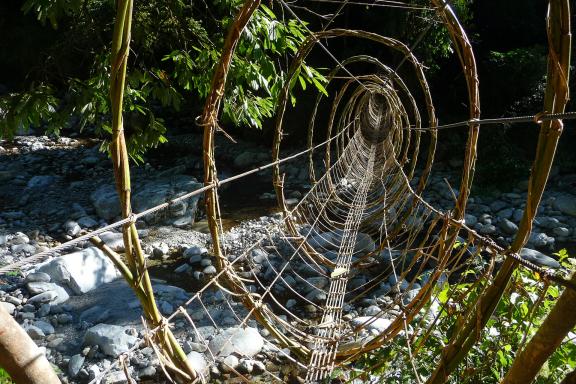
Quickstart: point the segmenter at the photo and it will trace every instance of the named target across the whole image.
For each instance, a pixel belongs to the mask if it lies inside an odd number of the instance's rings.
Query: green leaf
[[[272,19],[276,19],[276,17],[274,13],[268,7],[261,3],[260,6],[261,9]]]
[[[298,79],[300,83],[302,90],[306,90],[306,82],[302,76],[298,76]]]
[[[439,294],[438,297],[439,302],[443,304],[446,304],[448,300],[448,296],[449,286],[447,283]]]
[[[328,94],[326,90],[322,84],[315,78],[313,76],[312,80],[317,89],[327,97],[328,97]]]

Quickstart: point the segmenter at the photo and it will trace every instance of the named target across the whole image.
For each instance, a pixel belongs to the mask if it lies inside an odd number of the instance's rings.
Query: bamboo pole
[[[576,369],[567,374],[560,384],[576,384]]]
[[[507,258],[501,267],[493,282],[480,297],[475,308],[468,317],[465,324],[452,338],[447,346],[443,350],[441,359],[435,371],[428,380],[426,384],[437,384],[446,382],[449,376],[466,356],[478,338],[501,298],[508,285],[511,275],[519,263],[512,258]],[[549,50],[547,86],[544,103],[544,111],[555,113],[563,112],[568,98],[568,74],[570,58],[570,17],[568,0],[549,0],[548,28]],[[547,181],[559,138],[562,131],[562,123],[558,120],[543,122],[540,131],[536,157],[533,164],[532,172],[530,176],[526,208],[515,239],[508,251],[516,254],[527,241],[532,228],[532,223],[535,216]]]
[[[123,218],[132,217],[129,159],[124,133],[122,113],[123,109],[123,100],[130,40],[133,4],[133,0],[118,0],[116,17],[113,36],[111,62],[110,96],[111,100],[113,138],[110,145],[116,186],[120,199]],[[165,319],[160,313],[156,304],[150,278],[146,268],[145,258],[140,243],[137,230],[133,220],[123,226],[123,234],[127,264],[127,269],[120,264],[117,257],[110,257],[115,264],[121,268],[124,277],[136,293],[141,303],[146,320],[150,328],[160,327],[160,331],[155,334],[155,339],[166,358],[187,375],[186,380],[194,379],[198,376],[188,362],[185,354],[169,328],[165,326]],[[109,256],[113,256],[110,252],[106,252]]]
[[[576,325],[576,292],[570,289],[565,289],[563,293],[543,323],[528,344],[516,357],[509,371],[501,382],[503,384],[519,384],[529,383],[533,381],[544,363],[557,348],[565,337]],[[559,106],[563,109],[568,97],[568,82],[571,41],[570,26],[570,6],[567,0],[550,0],[548,11],[548,37],[550,46],[549,71],[549,81],[557,93],[556,98],[549,97],[547,101],[555,107]],[[546,123],[547,131],[542,130],[540,135],[552,136],[552,143],[545,143],[538,148],[540,154],[544,156],[554,153],[556,144],[562,129],[562,123],[557,120]],[[572,274],[571,282],[576,282],[576,274]],[[536,207],[532,207],[535,215]]]
[[[218,185],[214,151],[214,134],[219,129],[218,116],[225,88],[227,76],[235,50],[244,29],[254,12],[260,4],[260,0],[247,0],[238,13],[227,35],[219,62],[213,75],[210,93],[206,100],[201,118],[200,125],[204,127],[203,148],[203,157],[205,173],[205,185]],[[248,294],[240,279],[227,269],[228,262],[222,251],[220,237],[219,215],[217,205],[217,188],[206,191],[205,198],[207,218],[212,238],[212,246],[217,268],[226,272],[222,277],[231,290],[239,294],[244,305],[252,310],[253,317],[269,330],[273,336],[281,342],[293,348],[294,352],[306,355],[307,351],[303,351],[303,347],[293,342],[279,330],[271,325],[268,319],[270,315],[267,310],[258,299]]]
[[[206,100],[201,118],[201,124],[204,128],[203,145],[203,156],[205,175],[205,186],[217,183],[217,176],[214,152],[214,136],[218,126],[218,115],[225,88],[227,76],[234,53],[242,32],[254,12],[260,4],[260,0],[247,0],[237,15],[227,35],[220,60],[212,77],[211,90]],[[213,249],[217,265],[220,270],[224,268],[224,262],[220,242],[217,207],[217,189],[209,189],[205,195],[205,199],[207,218],[213,242]]]
[[[60,381],[47,360],[45,356],[34,342],[23,329],[1,305],[0,308],[0,366],[6,370],[16,384],[60,384]]]
[[[479,84],[475,59],[471,44],[461,24],[446,0],[432,0],[432,3],[438,8],[438,12],[451,36],[455,49],[457,53],[465,76],[468,92],[469,114],[470,120],[476,120],[480,118],[480,107]],[[459,194],[454,210],[453,215],[455,219],[460,220],[464,217],[467,200],[470,193],[475,168],[475,164],[477,156],[477,145],[480,125],[476,123],[471,125],[470,123]]]
[[[510,369],[500,384],[529,384],[535,379],[542,366],[546,361],[558,347],[566,336],[576,325],[576,292],[570,289],[565,289],[555,305],[536,333],[521,352],[517,355]],[[573,274],[571,281],[576,282],[576,274]]]

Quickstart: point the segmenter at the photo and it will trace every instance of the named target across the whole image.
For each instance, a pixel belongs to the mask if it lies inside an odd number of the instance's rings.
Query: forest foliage
[[[0,137],[9,139],[34,128],[35,132],[59,135],[63,130],[88,132],[104,139],[110,138],[110,109],[108,93],[110,62],[109,56],[114,15],[114,0],[26,0],[0,4],[0,23],[11,37],[0,42],[0,72],[6,75],[0,82]],[[163,118],[177,114],[189,116],[190,120],[198,115],[209,88],[213,69],[219,58],[226,32],[242,0],[216,0],[208,2],[186,2],[182,0],[135,2],[131,50],[125,99],[124,118],[128,144],[132,158],[140,161],[146,150],[166,141],[168,125]],[[545,69],[544,8],[539,6],[524,7],[522,21],[507,12],[492,12],[495,1],[453,0],[451,4],[468,31],[475,47],[480,74],[483,116],[514,115],[537,111],[540,105]],[[285,13],[279,3],[267,2],[255,14],[244,33],[231,67],[221,119],[222,125],[262,128],[274,113],[275,104],[292,56],[308,34],[307,25]],[[433,11],[406,13],[406,19],[382,22],[380,14],[370,7],[356,7],[352,17],[335,19],[332,27],[352,27],[349,23],[360,22],[368,27],[376,26],[381,34],[395,36],[408,43],[418,41],[413,50],[426,67],[432,87],[441,90],[434,97],[444,123],[464,119],[467,112],[461,87],[448,34]],[[479,174],[480,182],[485,174],[489,180],[495,172],[508,181],[526,174],[528,167],[523,158],[527,148],[533,148],[532,135],[504,129],[497,131],[497,140],[481,136]],[[334,66],[334,62],[325,57],[302,68],[293,86],[302,89],[310,86],[324,93],[325,81],[322,68]],[[465,141],[462,131],[443,140],[448,146],[439,149],[439,155],[457,153]],[[318,19],[306,12],[300,17],[311,22],[310,29],[318,29]],[[502,160],[495,155],[511,147],[513,141],[516,149]],[[507,11],[523,4],[523,0],[511,0],[506,6]],[[328,13],[329,9],[323,4],[316,9],[317,13]],[[294,104],[300,92],[293,90],[291,100]],[[412,0],[415,5],[426,5],[427,0]]]
[[[171,0],[167,2],[156,0],[148,2],[136,2],[134,12],[134,26],[125,100],[125,121],[128,145],[133,159],[140,160],[145,150],[166,141],[166,125],[156,112],[161,109],[178,112],[184,106],[197,109],[210,89],[212,70],[219,59],[226,31],[242,1],[235,0],[214,1],[210,4]],[[64,127],[74,126],[81,130],[93,126],[96,134],[111,134],[109,121],[110,105],[109,96],[110,47],[114,2],[109,0],[59,1],[27,0],[21,8],[24,13],[33,14],[41,24],[58,30],[58,39],[43,50],[48,59],[40,73],[32,73],[19,90],[0,97],[0,110],[4,115],[0,123],[0,136],[10,138],[17,132],[27,131],[30,127],[42,127],[47,134],[59,134]],[[278,16],[271,8],[262,5],[250,21],[234,57],[228,80],[230,84],[223,108],[223,123],[261,128],[263,120],[272,116],[274,105],[284,79],[288,56],[296,52],[300,43],[306,38],[306,27],[303,22]],[[299,84],[303,88],[310,84],[323,91],[324,77],[314,68],[304,65],[299,77]],[[71,61],[85,67],[84,72],[70,67]]]

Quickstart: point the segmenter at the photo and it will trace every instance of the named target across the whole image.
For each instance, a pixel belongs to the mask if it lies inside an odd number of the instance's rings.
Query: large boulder
[[[106,231],[99,235],[100,239],[109,247],[113,250],[117,252],[124,252],[124,243],[123,234],[119,232]]]
[[[39,305],[43,303],[49,303],[52,305],[57,305],[63,303],[69,299],[69,294],[64,288],[59,285],[54,283],[42,282],[30,282],[25,285],[32,296],[27,302],[31,304],[35,303]]]
[[[264,340],[257,329],[249,327],[243,328],[234,327],[227,329],[213,337],[208,346],[213,355],[216,356],[226,357],[234,353],[244,357],[252,357],[261,351],[264,345]]]
[[[251,151],[243,151],[238,155],[234,158],[233,163],[234,167],[241,169],[247,169],[256,166],[256,165],[264,162],[270,158],[270,155],[267,153]]]
[[[103,252],[94,247],[90,247],[83,250],[55,258],[43,264],[34,271],[39,272],[43,272],[49,274],[52,281],[62,284],[66,284],[74,293],[79,295],[90,291],[101,285],[112,281],[120,276],[112,262],[105,256]]]
[[[174,198],[195,190],[204,186],[194,178],[186,175],[171,175],[168,177],[163,177],[134,186],[133,205],[134,212],[141,212],[166,202]],[[120,206],[116,191],[112,185],[106,185],[99,188],[90,196],[95,209],[99,216],[108,221],[112,220],[120,215]],[[145,216],[143,219],[150,223],[154,223],[166,219],[166,211],[171,219],[194,216],[200,196],[193,196],[173,204],[167,209]]]
[[[98,215],[105,220],[109,221],[113,219],[121,214],[121,207],[119,199],[116,191],[113,185],[104,185],[94,191],[90,196],[94,207]]]
[[[333,250],[338,250],[340,247],[343,240],[343,231],[339,230],[332,232],[326,232],[314,235],[308,238],[308,243],[318,251]],[[358,231],[355,241],[354,250],[354,254],[368,253],[375,250],[376,246],[370,235]]]
[[[98,345],[103,353],[109,356],[116,357],[125,352],[135,345],[137,338],[126,333],[124,327],[106,324],[99,324],[88,329],[84,337],[84,344],[89,346]]]
[[[188,362],[195,371],[196,372],[203,376],[204,380],[205,379],[209,378],[210,370],[204,355],[196,351],[192,351],[187,354],[187,358]]]
[[[55,176],[49,175],[36,175],[38,176],[33,176],[27,183],[27,188],[30,189],[39,188],[37,189],[44,188],[45,188],[56,182],[59,178]]]
[[[169,285],[161,284],[153,284],[154,292],[157,296],[170,301],[182,301],[187,300],[189,296],[184,289],[177,287]]]
[[[565,214],[572,216],[576,216],[576,196],[571,194],[564,194],[559,196],[554,200],[553,207],[557,210]]]
[[[514,235],[518,230],[518,226],[513,222],[505,218],[500,222],[500,228],[505,234],[510,235]]]
[[[135,212],[141,212],[202,187],[203,185],[194,178],[189,176],[181,175],[177,175],[159,179],[141,188],[133,197]],[[194,217],[200,196],[194,196],[170,205],[168,209],[168,214],[170,218],[175,219],[187,216]],[[144,218],[147,222],[152,223],[160,221],[166,218],[166,212],[160,211],[154,214],[148,215]]]
[[[527,248],[523,248],[520,252],[520,256],[524,259],[532,263],[542,267],[547,267],[557,269],[561,266],[559,262],[551,257],[544,254],[536,250]]]

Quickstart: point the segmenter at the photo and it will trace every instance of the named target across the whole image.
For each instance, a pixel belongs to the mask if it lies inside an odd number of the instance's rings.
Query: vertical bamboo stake
[[[45,356],[34,342],[24,330],[4,308],[0,306],[0,366],[6,370],[14,382],[18,384],[62,384]],[[8,380],[5,383],[12,382],[12,381]]]
[[[446,0],[432,0],[444,22],[453,42],[464,72],[468,91],[469,113],[470,120],[480,119],[480,102],[478,78],[475,59],[471,45],[464,30],[456,16]],[[476,122],[469,125],[469,132],[467,142],[463,169],[458,199],[454,211],[453,215],[455,219],[460,220],[464,217],[467,200],[470,193],[475,168],[475,164],[477,156],[477,145],[480,126]]]
[[[542,366],[546,361],[558,347],[566,336],[576,325],[576,292],[571,289],[565,289],[555,305],[536,333],[523,350],[518,353],[509,371],[501,382],[501,384],[529,384],[535,379]],[[576,283],[576,273],[571,280]]]
[[[564,338],[576,325],[576,292],[570,289],[565,290],[535,335],[521,352],[517,355],[511,368],[503,380],[502,384],[522,384],[532,382],[545,362],[561,343]],[[570,6],[567,0],[550,0],[548,14],[548,37],[550,46],[549,73],[549,80],[556,92],[556,100],[548,94],[547,100],[548,104],[552,104],[555,109],[559,107],[563,109],[568,97],[568,86],[570,51],[571,47]],[[555,147],[562,129],[562,121],[555,120],[546,124],[546,130],[542,129],[541,135],[548,135],[554,137],[548,145],[539,145],[537,153],[546,156],[555,153]],[[549,168],[544,170],[546,178],[543,182],[547,179]],[[576,274],[572,275],[571,281],[576,282]],[[535,216],[537,206],[532,206]],[[523,220],[522,224],[526,225],[527,220]]]
[[[260,4],[260,0],[247,0],[238,13],[227,35],[220,60],[212,78],[211,90],[206,100],[201,119],[201,124],[204,128],[203,147],[203,156],[205,175],[205,185],[217,185],[218,181],[217,176],[214,152],[214,136],[218,126],[218,115],[225,88],[227,76],[234,53],[242,33],[254,12]],[[220,241],[219,214],[217,208],[217,188],[212,188],[205,193],[207,217],[212,238],[212,245],[217,267],[220,271],[226,268],[227,261],[222,252]],[[260,310],[254,310],[252,316],[268,329],[274,337],[288,345],[294,344],[284,335],[272,326]],[[245,289],[228,272],[222,276],[235,292],[244,293]],[[246,307],[254,309],[260,306],[252,296],[242,294],[241,299]]]
[[[112,157],[116,187],[120,197],[123,218],[131,217],[132,213],[130,198],[131,194],[129,159],[124,134],[122,112],[127,63],[130,43],[133,0],[117,0],[117,12],[113,35],[111,63],[110,95],[112,107],[112,122],[113,138],[110,146]],[[189,364],[185,354],[169,328],[165,326],[163,317],[157,307],[149,275],[146,268],[144,254],[141,247],[135,223],[131,221],[123,226],[123,235],[128,267],[133,277],[127,281],[135,291],[141,303],[146,320],[151,328],[162,327],[155,337],[168,361],[188,375],[188,379],[196,379],[196,373]]]
[[[475,309],[468,317],[465,324],[444,349],[442,353],[442,357],[435,371],[428,380],[426,384],[435,384],[444,383],[464,358],[475,343],[480,332],[484,327],[500,300],[518,263],[511,258],[507,258],[501,267],[493,282],[481,296]],[[547,85],[544,103],[544,111],[554,113],[563,113],[568,97],[568,76],[570,57],[570,16],[568,0],[549,0],[548,29],[549,51]],[[532,228],[532,222],[535,216],[547,181],[557,145],[562,129],[562,123],[558,120],[542,122],[537,149],[529,184],[526,208],[515,239],[510,249],[511,252],[518,252],[526,242]]]
[[[214,136],[218,126],[218,115],[225,88],[227,76],[234,53],[242,32],[254,12],[260,4],[260,0],[247,0],[237,15],[233,24],[228,32],[222,51],[222,55],[214,73],[212,80],[210,93],[206,100],[201,119],[201,124],[204,128],[203,145],[203,156],[205,175],[205,185],[209,185],[217,183],[217,176],[214,153]],[[220,243],[218,220],[218,216],[216,204],[217,196],[217,187],[206,191],[205,197],[207,216],[208,221],[213,243],[213,249],[217,265],[220,270],[224,268],[224,263]]]
[[[576,369],[567,374],[560,384],[576,384]]]

